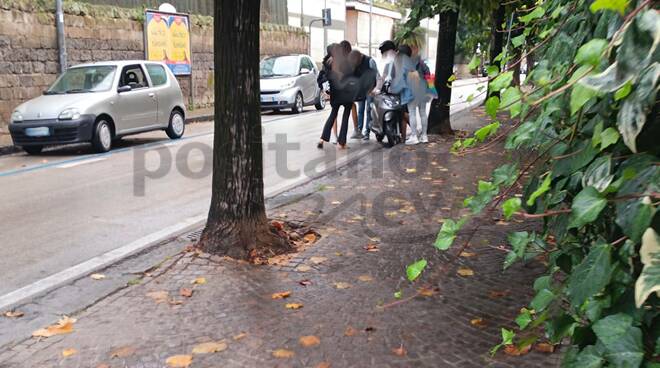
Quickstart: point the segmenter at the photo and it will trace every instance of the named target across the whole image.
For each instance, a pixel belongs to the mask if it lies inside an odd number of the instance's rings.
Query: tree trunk
[[[504,32],[502,26],[505,20],[505,6],[501,1],[498,8],[493,11],[492,16],[491,40],[490,57],[490,65],[495,65],[496,63],[494,60],[503,50]]]
[[[247,260],[265,249],[275,254],[288,250],[288,243],[284,242],[270,226],[266,216],[264,199],[262,137],[260,108],[259,63],[260,0],[216,0],[214,9],[215,107],[212,194],[208,219],[199,244],[203,251]]]
[[[439,25],[435,77],[435,86],[438,93],[438,98],[432,101],[428,119],[429,121],[428,132],[432,134],[453,134],[450,121],[451,83],[449,79],[453,74],[457,26],[458,24],[458,7],[460,7],[460,1],[457,1],[457,9],[445,11],[439,14]]]

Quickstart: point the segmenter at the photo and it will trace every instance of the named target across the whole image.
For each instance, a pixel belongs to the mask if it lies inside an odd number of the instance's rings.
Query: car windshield
[[[116,70],[116,66],[90,66],[86,67],[77,67],[68,69],[65,73],[61,75],[46,93],[47,94],[79,93],[108,91],[112,86]]]
[[[260,66],[260,76],[263,78],[283,76],[294,76],[298,74],[299,70],[299,60],[298,56],[283,56],[279,57],[270,57],[261,61]]]

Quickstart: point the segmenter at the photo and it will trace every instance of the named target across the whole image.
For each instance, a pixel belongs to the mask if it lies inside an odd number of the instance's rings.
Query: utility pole
[[[301,4],[300,11],[300,27],[303,28],[304,26],[304,0],[300,0]],[[310,37],[311,39],[311,35],[310,33]]]
[[[373,57],[372,52],[372,22],[373,4],[373,0],[370,0],[369,17],[369,32],[368,43],[369,53],[369,57]]]
[[[324,55],[328,44],[327,39],[328,34],[327,33],[327,28],[325,27],[323,27],[324,36],[323,45],[323,53]],[[324,0],[324,9],[327,9],[327,0]],[[311,40],[311,37],[310,38]]]
[[[62,4],[62,0],[56,0],[56,23],[57,39],[59,59],[60,69],[60,73],[65,72],[68,66],[67,63],[67,57],[65,37],[64,30],[64,16]]]

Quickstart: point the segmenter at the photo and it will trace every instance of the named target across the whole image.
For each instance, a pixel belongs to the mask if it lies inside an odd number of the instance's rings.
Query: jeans
[[[345,145],[347,140],[348,122],[349,118],[353,104],[351,103],[341,105],[339,104],[332,104],[332,108],[331,113],[326,122],[323,131],[321,138],[322,140],[327,142],[329,141],[332,128],[337,117],[339,108],[343,106],[344,110],[343,111],[341,126],[338,139],[338,143],[341,145]]]
[[[411,134],[414,134],[416,136],[424,136],[427,134],[428,118],[426,109],[427,105],[426,101],[419,101],[414,100],[407,104],[409,112],[409,119],[411,130]],[[420,123],[421,123],[419,127],[417,125],[418,117],[419,113]]]
[[[358,128],[360,132],[364,132],[365,135],[368,135],[370,132],[372,124],[371,108],[371,104],[373,101],[373,96],[367,96],[366,100],[360,101],[357,103],[359,104],[358,109]],[[366,113],[366,125],[365,122],[365,111]],[[366,126],[366,129],[362,129]]]

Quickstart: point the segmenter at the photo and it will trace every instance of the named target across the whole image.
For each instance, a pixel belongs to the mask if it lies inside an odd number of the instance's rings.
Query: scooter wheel
[[[383,139],[384,139],[384,135],[380,134],[376,134],[376,139],[378,143],[382,143]]]

